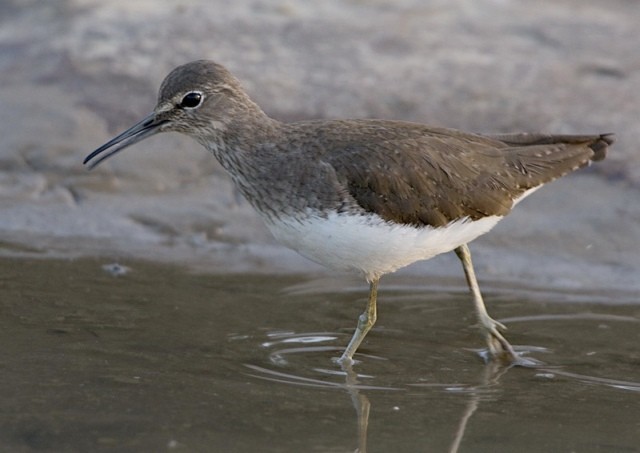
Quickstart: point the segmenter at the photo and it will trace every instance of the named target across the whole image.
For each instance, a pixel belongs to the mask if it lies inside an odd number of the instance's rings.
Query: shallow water
[[[0,259],[1,330],[0,443],[6,451],[106,451],[353,452],[510,451],[640,452],[640,306],[634,298],[620,295],[552,293],[484,286],[490,312],[509,326],[508,337],[522,352],[546,364],[537,369],[485,366],[477,350],[483,344],[473,324],[473,315],[462,277],[456,282],[390,276],[381,282],[378,325],[366,339],[352,373],[345,373],[332,361],[344,348],[366,299],[366,284],[344,279],[315,279],[311,276],[195,275],[178,268],[138,262],[121,263],[129,268],[103,267],[108,260],[42,261]]]

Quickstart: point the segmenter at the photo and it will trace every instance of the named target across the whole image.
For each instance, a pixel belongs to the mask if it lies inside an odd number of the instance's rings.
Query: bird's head
[[[212,61],[198,60],[175,68],[165,79],[160,88],[157,103],[153,112],[131,127],[95,150],[85,158],[84,163],[92,168],[124,149],[144,139],[162,132],[174,131],[189,135],[204,144],[220,136],[236,120],[254,112],[261,112],[257,106],[249,100],[236,78],[222,66]]]

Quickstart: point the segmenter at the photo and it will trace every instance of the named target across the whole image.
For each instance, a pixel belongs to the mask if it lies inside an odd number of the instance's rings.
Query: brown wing
[[[392,128],[400,138],[389,137],[388,123],[383,123],[386,132],[377,135],[370,126],[367,139],[352,142],[357,144],[327,153],[324,157],[334,168],[339,179],[347,188],[350,194],[364,210],[376,213],[387,220],[405,224],[440,226],[464,217],[475,219],[493,215],[504,216],[509,212],[515,199],[527,190],[538,186],[603,157],[607,146],[613,142],[611,136],[576,136],[508,135],[492,137],[467,134],[451,130],[401,123]]]

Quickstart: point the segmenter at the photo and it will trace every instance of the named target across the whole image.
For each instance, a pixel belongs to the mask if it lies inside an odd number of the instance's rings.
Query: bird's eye
[[[194,108],[198,106],[201,102],[203,97],[201,93],[197,92],[188,92],[182,99],[178,107],[185,108]]]

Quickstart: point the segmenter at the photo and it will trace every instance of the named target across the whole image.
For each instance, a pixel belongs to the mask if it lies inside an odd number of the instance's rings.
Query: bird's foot
[[[488,359],[502,364],[529,367],[540,365],[536,360],[523,357],[516,352],[512,346],[501,333],[507,330],[506,326],[487,315],[482,315],[479,321],[480,328],[483,332],[488,348]]]

